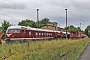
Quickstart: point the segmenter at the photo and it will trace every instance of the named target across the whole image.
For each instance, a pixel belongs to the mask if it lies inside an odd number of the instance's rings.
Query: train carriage
[[[28,40],[32,39],[30,40],[35,39],[44,39],[57,38],[66,38],[66,32],[60,31],[50,30],[44,29],[34,28],[23,26],[11,26],[7,28],[6,35],[6,41],[10,41],[13,40],[11,41],[17,40],[21,41],[22,40],[27,40],[30,39]],[[69,32],[71,33],[67,32],[67,38],[82,38],[83,37],[82,32]]]
[[[7,28],[6,35],[6,40],[19,40],[32,39],[43,39],[54,38],[56,33],[56,31],[44,29],[34,28],[22,26],[11,26]]]
[[[74,31],[70,33],[70,38],[82,38],[83,36],[82,32]]]

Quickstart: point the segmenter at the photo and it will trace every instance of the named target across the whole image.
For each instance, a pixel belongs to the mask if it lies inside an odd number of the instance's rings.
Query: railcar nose
[[[6,36],[6,37],[10,37],[12,34],[11,33],[7,33]]]

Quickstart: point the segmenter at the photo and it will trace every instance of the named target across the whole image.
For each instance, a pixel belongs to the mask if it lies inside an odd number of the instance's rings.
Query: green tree
[[[0,25],[0,33],[2,33],[2,27]]]
[[[40,22],[41,24],[45,24],[45,26],[48,22],[49,24],[49,19],[47,18],[43,18]]]
[[[47,25],[45,24],[49,23],[49,19],[48,18],[44,18],[40,21],[39,22],[39,28],[42,28],[40,27]],[[37,21],[36,24],[38,25]]]
[[[5,19],[2,24],[1,22],[2,26],[0,28],[1,28],[1,32],[4,33],[5,33],[8,27],[12,25],[7,21]]]
[[[72,25],[70,25],[69,27],[68,25],[68,30],[69,32],[74,31],[81,31],[80,27],[77,27],[77,28]]]
[[[22,20],[22,21],[18,23],[18,25],[23,26],[25,26],[36,27],[36,23],[32,20],[26,19],[27,20]]]
[[[81,31],[80,27],[77,27],[77,31]]]
[[[70,32],[75,30],[75,27],[73,25],[69,25],[71,26],[68,26],[68,31]]]
[[[90,25],[88,26],[87,26],[84,32],[86,35],[90,34]]]

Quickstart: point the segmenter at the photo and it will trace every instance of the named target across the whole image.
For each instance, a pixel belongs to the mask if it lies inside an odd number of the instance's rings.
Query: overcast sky
[[[74,25],[76,27],[80,27],[80,22],[81,24],[81,29],[85,30],[84,29],[90,24],[90,12],[89,14],[90,8],[90,0],[0,0],[0,26],[1,24],[3,21],[3,20],[7,20],[8,21],[12,24],[13,24],[17,25],[18,23],[19,22],[26,19],[30,19],[36,21],[37,21],[36,16],[36,10],[38,7],[39,11],[39,20],[41,20],[43,18],[49,18],[51,22],[57,22],[59,26],[60,23],[60,27],[64,27],[66,26],[65,22],[66,24],[66,14],[65,16],[66,12],[65,10],[67,7],[68,11],[67,10],[68,18],[68,25]]]

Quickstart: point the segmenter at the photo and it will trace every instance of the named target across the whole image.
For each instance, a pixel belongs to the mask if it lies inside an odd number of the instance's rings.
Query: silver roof
[[[50,30],[44,29],[34,28],[30,27],[26,26],[28,27],[24,26],[11,26],[6,29],[22,29],[22,28],[30,30],[34,30],[41,31],[52,32],[56,32],[60,33],[60,31]]]

